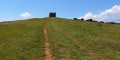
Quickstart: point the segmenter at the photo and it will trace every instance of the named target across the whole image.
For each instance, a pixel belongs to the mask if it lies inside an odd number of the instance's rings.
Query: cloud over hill
[[[89,19],[93,19],[99,21],[112,22],[119,22],[120,24],[120,5],[116,5],[112,7],[112,8],[102,12],[100,13],[101,14],[95,15],[90,12],[85,15],[85,16],[79,18]]]
[[[29,13],[27,12],[26,12],[25,12],[20,15],[20,16],[24,18],[29,18],[33,16]]]

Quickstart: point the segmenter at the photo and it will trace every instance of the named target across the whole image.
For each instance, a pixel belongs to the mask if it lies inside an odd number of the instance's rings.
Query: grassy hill
[[[120,60],[120,25],[116,24],[107,24],[94,22],[80,21],[76,21],[68,19],[58,18],[40,18],[42,19],[34,18],[36,19],[23,20],[19,21],[7,22],[1,22],[0,25],[0,60],[44,60],[45,56],[45,38],[43,29],[45,24],[48,26],[46,26],[48,34],[48,38],[50,45],[51,53],[53,60]]]

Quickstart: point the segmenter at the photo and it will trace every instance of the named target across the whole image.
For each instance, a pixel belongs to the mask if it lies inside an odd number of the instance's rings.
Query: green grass
[[[6,22],[4,22],[0,23],[0,60],[37,60],[41,59],[39,60],[44,60],[45,53],[44,52],[45,48],[44,50],[44,44],[45,38],[44,40],[43,26],[45,22],[46,24],[46,20],[44,19],[29,19],[31,20],[22,21]]]
[[[56,60],[60,59],[65,60],[96,60],[94,59],[101,60],[99,59],[104,60],[119,60],[120,58],[120,37],[119,39],[120,35],[119,36],[120,32],[120,25],[114,24],[108,24],[92,22],[76,21],[71,20],[67,19],[55,18],[51,18],[48,20],[52,20],[49,22],[48,31],[50,32],[49,35],[49,41],[51,45],[51,48],[54,59]]]
[[[0,25],[0,60],[44,60],[45,54],[45,39],[43,29],[44,24],[48,23],[47,27],[49,43],[50,43],[51,54],[54,60],[120,60],[120,34],[120,25],[116,24],[107,24],[94,22],[80,21],[76,21],[68,19],[58,18],[45,18],[39,19],[35,18],[37,19],[21,20],[22,21],[5,22],[1,22]]]

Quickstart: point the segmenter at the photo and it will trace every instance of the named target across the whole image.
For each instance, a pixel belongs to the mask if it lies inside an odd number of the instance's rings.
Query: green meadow
[[[5,22],[1,22],[0,25],[0,60],[40,60],[38,59],[43,60],[45,55],[44,50],[45,50],[44,48],[44,44],[45,40],[43,30],[43,25],[47,22],[43,19],[32,19],[28,20],[21,21]]]
[[[44,60],[45,56],[45,38],[43,29],[45,24],[47,24],[46,29],[47,27],[47,32],[48,38],[50,45],[49,49],[50,47],[52,58],[54,60],[120,60],[120,25],[118,24],[111,24],[94,22],[82,21],[78,21],[69,19],[59,18],[33,18],[35,19],[22,20],[6,22],[1,22],[0,25],[0,60]]]

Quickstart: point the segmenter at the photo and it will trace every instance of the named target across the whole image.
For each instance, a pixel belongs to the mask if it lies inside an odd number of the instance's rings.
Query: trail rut
[[[46,28],[48,24],[46,24],[44,25],[44,29],[45,41],[45,53],[46,57],[45,55],[45,60],[53,60],[51,56],[51,52],[49,46],[50,48],[50,42],[49,44],[47,33],[47,29]]]

